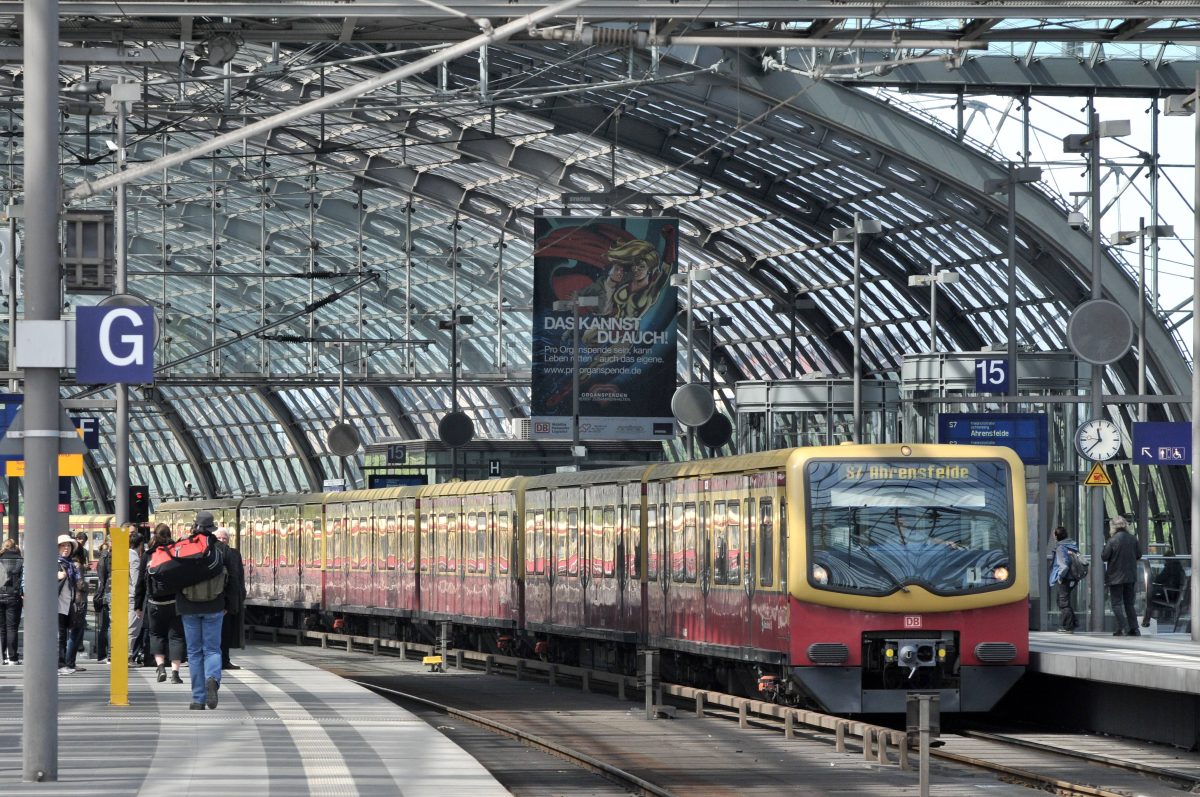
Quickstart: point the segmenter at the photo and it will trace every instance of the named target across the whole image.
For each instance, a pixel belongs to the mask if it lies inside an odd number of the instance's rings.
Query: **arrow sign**
[[[1191,461],[1191,424],[1187,422],[1134,422],[1133,427],[1133,464],[1172,465],[1189,465]]]

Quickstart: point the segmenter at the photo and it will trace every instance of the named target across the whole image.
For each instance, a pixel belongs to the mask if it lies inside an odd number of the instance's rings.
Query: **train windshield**
[[[925,462],[908,460],[816,461],[808,463],[806,473],[809,544],[809,581],[815,588],[883,596],[917,584],[940,595],[961,594],[1008,586],[1014,577],[1011,554],[1014,546],[1011,473],[1003,461]]]

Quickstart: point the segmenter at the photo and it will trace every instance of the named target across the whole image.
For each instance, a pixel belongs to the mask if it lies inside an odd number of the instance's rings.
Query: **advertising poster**
[[[676,431],[669,403],[676,386],[676,340],[677,290],[669,282],[677,267],[677,221],[670,218],[630,217],[536,217],[535,221],[534,263],[531,437],[535,439],[572,439],[573,377],[575,363],[573,311],[561,305],[580,297],[596,297],[596,307],[579,307],[579,404],[581,440],[648,440],[670,438]]]

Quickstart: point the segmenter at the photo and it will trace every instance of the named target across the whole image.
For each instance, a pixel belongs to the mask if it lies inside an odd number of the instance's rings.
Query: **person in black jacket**
[[[165,662],[169,653],[171,665],[171,682],[175,684],[183,683],[180,672],[185,646],[183,624],[177,613],[175,592],[159,592],[147,575],[148,564],[155,550],[164,545],[170,545],[173,541],[170,527],[161,523],[154,528],[150,547],[140,559],[135,605],[144,610],[150,637],[150,647],[156,663],[156,678],[159,683],[167,681]]]
[[[98,663],[108,663],[110,639],[109,639],[111,618],[109,605],[110,599],[112,565],[110,544],[104,541],[100,548],[97,563],[97,590],[92,602],[96,615],[95,645],[93,651]]]
[[[10,539],[5,541],[0,551],[0,657],[5,665],[16,665],[20,663],[18,652],[18,633],[23,603],[23,557],[20,549],[15,540]]]
[[[1134,609],[1134,595],[1138,561],[1142,555],[1137,538],[1130,534],[1125,518],[1118,516],[1110,521],[1110,537],[1102,549],[1101,558],[1106,564],[1105,582],[1108,586],[1116,627],[1113,636],[1139,636],[1138,619]]]
[[[229,651],[231,647],[242,647],[242,625],[246,594],[243,563],[239,551],[229,545],[230,537],[228,528],[222,527],[215,532],[226,568],[228,579],[226,587],[230,598],[230,608],[222,621],[222,670],[237,670],[242,668],[231,662]]]
[[[232,594],[227,587],[227,575],[223,566],[219,573],[211,579],[183,589],[176,596],[176,610],[182,617],[186,636],[192,695],[191,710],[215,709],[218,704],[218,692],[221,682],[221,634],[224,615],[231,609]],[[217,529],[212,513],[205,510],[197,512],[192,534],[209,536],[208,544],[215,549],[218,544],[213,534]]]

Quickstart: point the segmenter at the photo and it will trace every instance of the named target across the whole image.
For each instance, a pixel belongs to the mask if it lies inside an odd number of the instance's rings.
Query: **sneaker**
[[[174,684],[182,684],[183,682],[181,678],[178,670],[172,670],[171,675],[171,682]]]
[[[1140,636],[1140,629],[1135,628],[1126,632],[1126,636]]]
[[[218,704],[218,691],[220,684],[216,679],[211,677],[206,680],[205,686],[206,692],[206,699],[205,703],[209,709],[215,709]]]
[[[74,672],[85,672],[87,671],[85,667],[79,666],[75,666],[71,668]]]
[[[158,664],[156,672],[156,678],[157,682],[161,683],[166,681],[167,677],[165,668],[165,664]]]
[[[8,666],[12,664],[12,663],[9,659],[5,658],[4,660],[3,658],[3,666]]]
[[[58,669],[58,675],[68,675],[73,674],[77,671],[73,668],[63,666]]]
[[[109,664],[110,660],[107,657],[105,658],[100,659],[96,662],[99,664]]]
[[[198,703],[192,702],[194,703],[190,703],[189,708],[191,710],[205,710],[205,705],[202,703]]]

